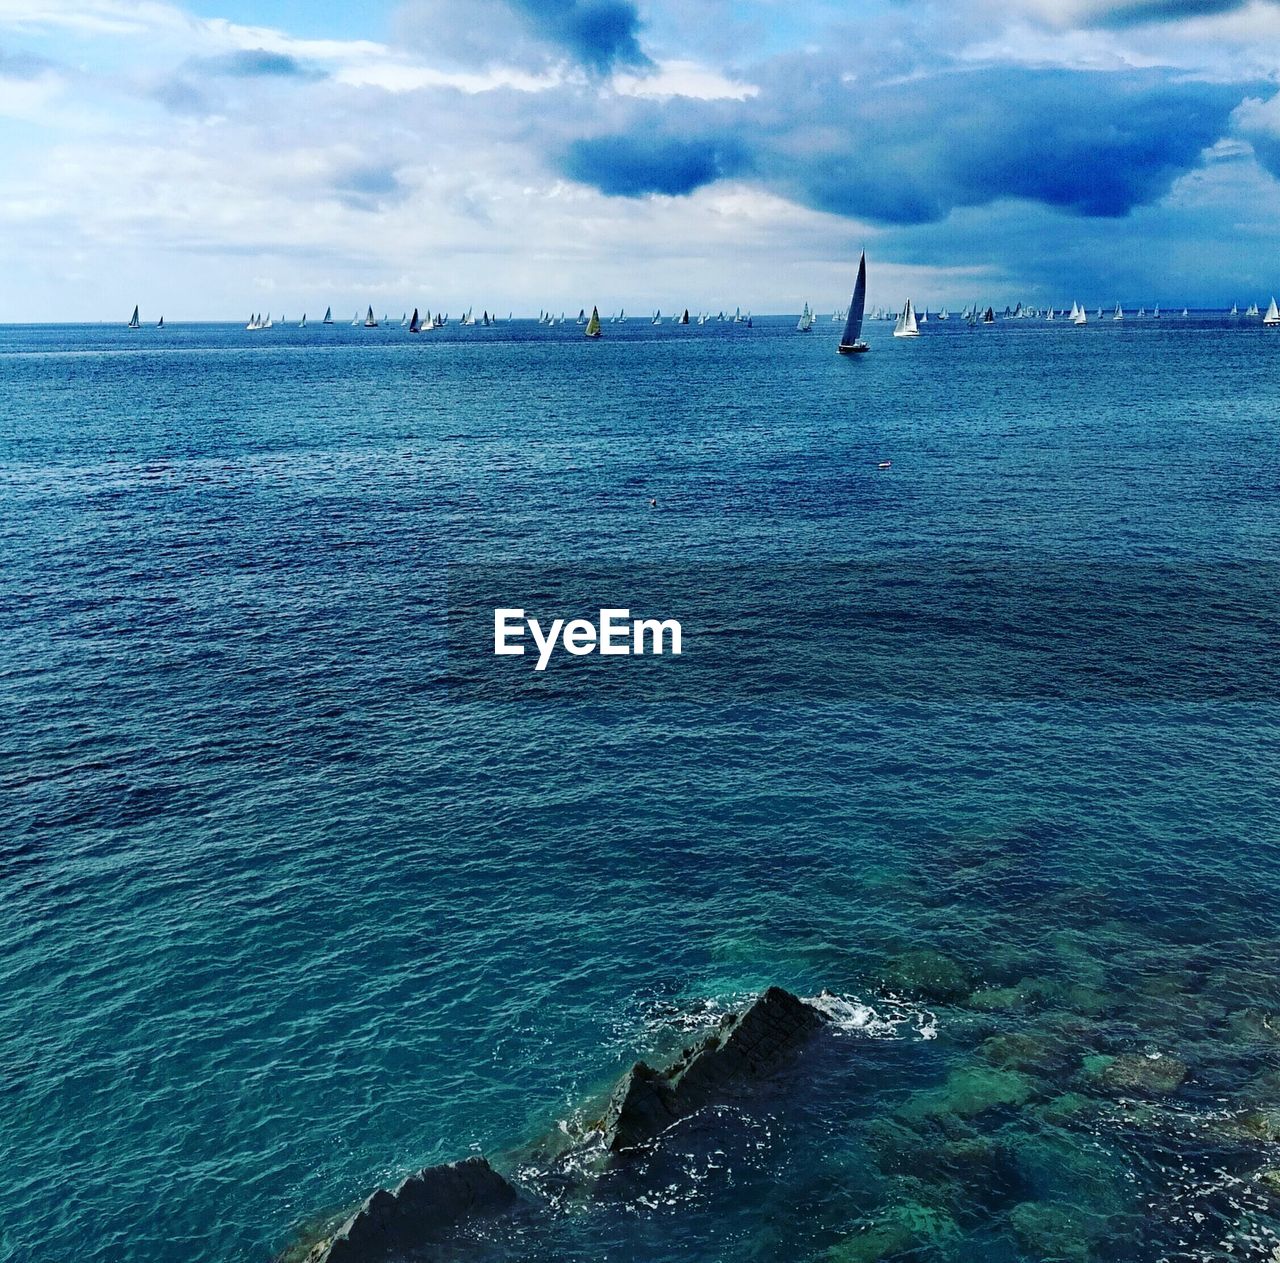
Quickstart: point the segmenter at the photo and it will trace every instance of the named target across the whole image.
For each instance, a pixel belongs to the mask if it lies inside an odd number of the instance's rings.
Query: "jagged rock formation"
[[[511,1210],[518,1202],[518,1191],[480,1156],[456,1163],[425,1168],[390,1190],[382,1189],[370,1196],[332,1238],[316,1246],[307,1256],[307,1263],[381,1263],[443,1239],[463,1221],[497,1215]]]
[[[828,1021],[820,1011],[781,988],[773,987],[740,1014],[727,1017],[719,1030],[686,1050],[665,1070],[658,1071],[641,1061],[618,1083],[600,1126],[607,1148],[616,1154],[650,1141],[676,1121],[780,1069]]]
[[[775,986],[740,1013],[726,1017],[716,1031],[686,1049],[663,1071],[638,1062],[616,1086],[605,1113],[592,1134],[604,1138],[606,1152],[613,1157],[651,1141],[675,1121],[747,1091],[785,1066],[828,1020],[820,1010]],[[457,1236],[469,1221],[505,1214],[530,1203],[481,1156],[461,1162],[425,1168],[390,1190],[378,1190],[331,1236],[310,1248],[304,1263],[390,1263],[403,1257],[418,1257],[435,1245]],[[561,1168],[559,1191],[568,1183],[585,1190],[601,1173],[601,1168],[552,1161],[548,1166]],[[528,1189],[533,1202],[548,1192],[546,1171],[541,1186]]]

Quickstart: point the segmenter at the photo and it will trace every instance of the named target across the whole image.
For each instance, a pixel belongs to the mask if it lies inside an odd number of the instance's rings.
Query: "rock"
[[[1025,978],[1009,986],[982,989],[971,993],[968,1002],[969,1007],[981,1012],[995,1012],[1009,1010],[1036,1010],[1044,1007],[1054,999],[1054,989],[1052,984],[1036,979]]]
[[[952,1072],[943,1086],[914,1096],[898,1112],[900,1117],[910,1122],[943,1116],[948,1114],[967,1119],[997,1108],[1017,1107],[1026,1103],[1034,1094],[1033,1084],[1027,1077],[1014,1071],[984,1067],[970,1067]]]
[[[1255,1141],[1274,1142],[1280,1139],[1280,1110],[1255,1109],[1245,1111],[1216,1121],[1211,1128],[1215,1135],[1234,1141]]]
[[[459,1162],[425,1168],[401,1182],[394,1190],[377,1190],[331,1239],[315,1247],[308,1256],[308,1263],[380,1263],[446,1238],[465,1220],[497,1216],[512,1209],[520,1199],[516,1189],[480,1156]]]
[[[916,949],[899,955],[889,963],[884,982],[889,989],[923,1000],[939,1003],[960,1003],[968,996],[972,987],[972,979],[968,971],[956,960],[932,949]]]
[[[1274,1015],[1255,1008],[1247,1008],[1230,1014],[1226,1020],[1226,1032],[1229,1038],[1238,1043],[1259,1043],[1275,1045],[1280,1042],[1280,1019]]]
[[[1088,1263],[1090,1256],[1089,1237],[1098,1233],[1098,1224],[1089,1222],[1089,1218],[1057,1206],[1035,1202],[1023,1202],[1009,1212],[1009,1222],[1015,1236],[1024,1249],[1035,1258],[1073,1263]]]
[[[1268,1168],[1258,1172],[1255,1178],[1272,1196],[1280,1197],[1280,1169],[1274,1168]]]
[[[1054,1126],[1067,1126],[1083,1117],[1093,1114],[1097,1108],[1093,1099],[1077,1092],[1066,1092],[1047,1102],[1039,1111],[1040,1117],[1047,1123]]]
[[[870,1220],[826,1252],[827,1263],[874,1263],[959,1235],[956,1223],[945,1213],[909,1200],[887,1208],[883,1214]]]
[[[782,989],[773,987],[740,1014],[727,1017],[718,1031],[686,1049],[662,1072],[639,1062],[618,1083],[600,1126],[607,1148],[614,1154],[649,1142],[676,1121],[780,1070],[828,1020],[820,1011]]]
[[[1113,1058],[1101,1065],[1098,1077],[1103,1085],[1112,1091],[1146,1094],[1166,1094],[1174,1092],[1184,1081],[1188,1073],[1186,1064],[1174,1057],[1161,1054],[1127,1053]]]
[[[998,1033],[984,1041],[980,1050],[983,1057],[993,1066],[1040,1074],[1048,1074],[1065,1069],[1071,1054],[1063,1040],[1050,1032],[1040,1031]]]

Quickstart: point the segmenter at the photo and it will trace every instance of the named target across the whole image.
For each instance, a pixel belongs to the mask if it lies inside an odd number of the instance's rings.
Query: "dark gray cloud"
[[[958,207],[988,205],[1004,198],[1026,199],[1086,216],[1117,217],[1159,198],[1223,133],[1245,90],[1238,86],[1176,79],[1159,71],[1097,72],[1016,68],[958,71],[899,81],[849,78],[836,62],[811,55],[776,59],[755,75],[760,95],[742,103],[691,103],[639,109],[623,128],[569,143],[558,163],[565,174],[611,195],[683,194],[722,178],[743,174],[802,204],[845,216],[892,224],[937,223]]]
[[[411,46],[466,66],[515,65],[536,71],[567,62],[594,75],[604,75],[618,68],[642,68],[650,63],[640,44],[641,19],[635,0],[434,0],[429,4],[418,2],[401,12],[398,22],[400,34]]]
[[[1097,25],[1124,26],[1152,22],[1175,21],[1199,17],[1215,16],[1244,8],[1250,0],[1116,0],[1112,3],[1100,4],[1094,20]]]
[[[278,78],[312,80],[325,77],[324,72],[291,56],[259,48],[234,51],[220,56],[189,63],[189,70],[206,75],[233,78]]]

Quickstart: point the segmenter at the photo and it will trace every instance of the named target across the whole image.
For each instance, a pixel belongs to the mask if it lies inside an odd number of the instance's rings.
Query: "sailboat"
[[[1246,317],[1257,317],[1261,314],[1257,302],[1250,304],[1245,313]]]
[[[804,304],[802,312],[796,327],[798,332],[810,332],[813,326],[813,315],[807,301]]]
[[[690,322],[689,315],[689,311],[686,307],[676,322],[682,325],[688,325]]]
[[[921,324],[928,323],[929,317],[928,309],[926,308],[919,318],[919,323]]]
[[[260,321],[257,315],[251,313],[245,326],[246,331],[255,331],[260,328]]]
[[[1189,309],[1184,307],[1181,315],[1185,318],[1189,317]]]
[[[1086,311],[1082,305],[1078,305],[1073,302],[1073,309],[1071,317],[1072,323],[1077,326],[1083,326],[1087,324],[1088,320]]]
[[[1123,310],[1121,305],[1118,303],[1113,317],[1113,321],[1123,321],[1125,318]]]
[[[136,304],[127,326],[129,329],[140,329],[139,307]]]
[[[358,312],[354,315],[351,325],[353,327],[360,327],[361,321]],[[370,316],[372,314],[370,308]]]
[[[1238,316],[1238,306],[1234,303],[1231,309],[1229,315],[1233,317]]]
[[[593,306],[593,311],[584,331],[584,335],[589,338],[600,338],[602,335],[602,328],[597,307]]]
[[[299,328],[306,328],[307,324],[307,317],[305,311],[299,324]]]
[[[371,305],[367,310],[367,314],[364,323],[364,328],[374,328],[378,327],[378,322],[374,316]]]
[[[273,328],[273,321],[269,312],[265,321],[260,321],[260,327],[263,329],[269,329]]]
[[[899,338],[914,337],[919,337],[919,331],[915,314],[911,300],[908,299],[898,319],[892,336]]]
[[[1051,321],[1055,320],[1055,312],[1053,306],[1050,306],[1045,318],[1047,321]],[[1073,309],[1073,318],[1074,316],[1074,307]]]
[[[939,313],[937,318],[941,321],[948,321],[950,318],[949,308],[943,307]]]
[[[162,329],[165,327],[163,314],[158,321],[157,328]]]
[[[651,321],[652,325],[659,325],[661,322],[661,316],[660,309],[656,309],[654,316]]]
[[[326,307],[325,315],[321,324],[330,325],[334,323],[330,307]]]
[[[1161,319],[1161,312],[1159,304],[1157,303],[1154,309],[1153,314],[1153,319]]]
[[[982,317],[982,324],[993,325],[995,322],[995,314],[992,307],[989,305]]]
[[[1146,312],[1145,306],[1139,308],[1137,315],[1138,318],[1145,318],[1147,313]]]
[[[742,315],[740,307],[735,307],[735,314],[733,318],[733,323],[742,323],[744,318]]]
[[[861,256],[856,280],[845,325],[837,349],[838,353],[843,355],[868,352],[870,348],[868,344],[861,340],[861,334],[865,308],[866,288],[866,268],[865,251]]]
[[[1277,307],[1277,302],[1274,296],[1273,296],[1263,320],[1264,327],[1271,327],[1280,326],[1280,308]]]

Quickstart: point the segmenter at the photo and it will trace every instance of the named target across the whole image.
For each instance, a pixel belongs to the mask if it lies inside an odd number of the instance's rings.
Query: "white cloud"
[[[651,72],[644,74],[615,74],[611,84],[613,90],[625,96],[664,98],[679,96],[703,100],[745,100],[758,94],[758,88],[751,84],[730,78],[713,69],[693,61],[673,60],[660,63]]]

